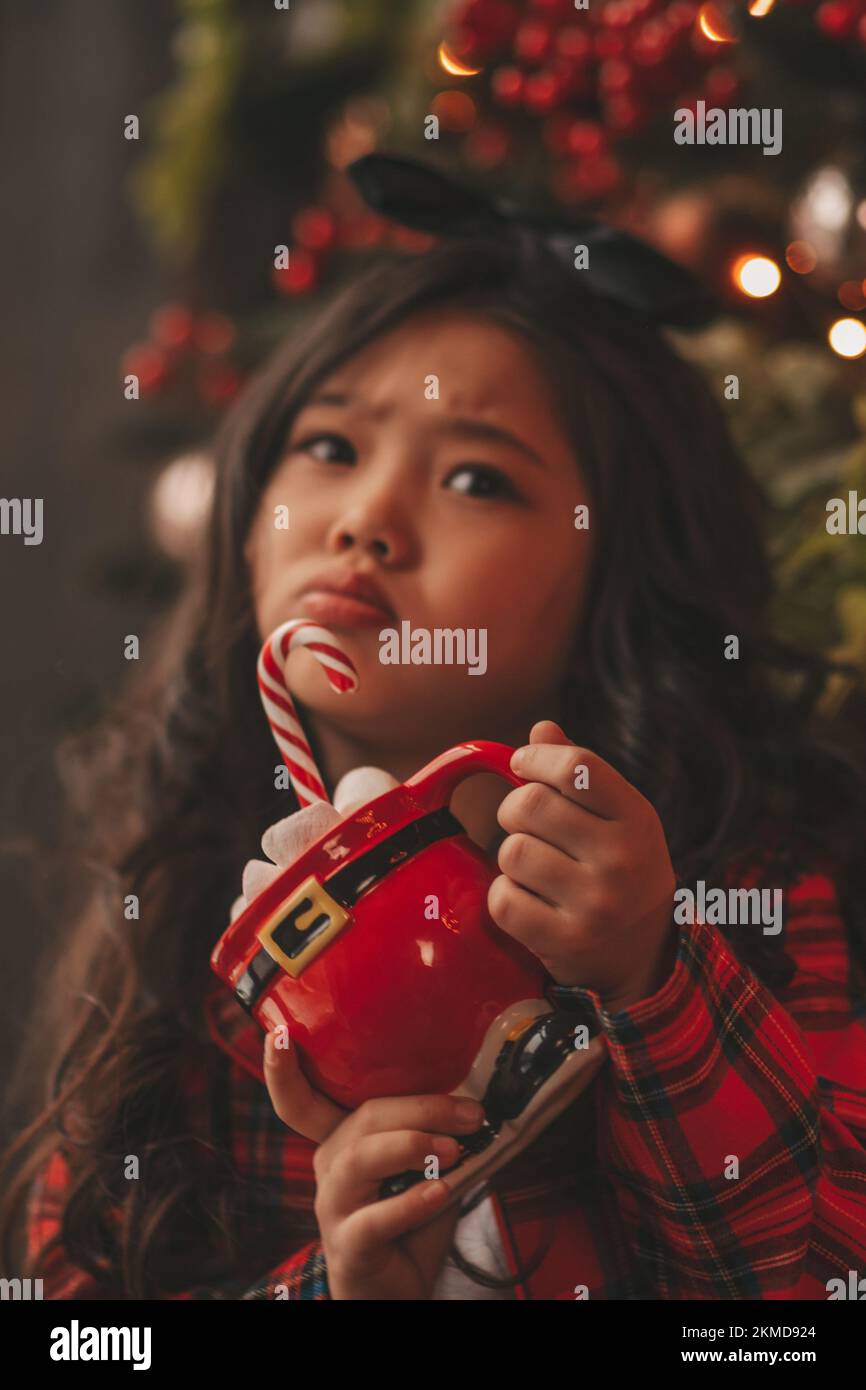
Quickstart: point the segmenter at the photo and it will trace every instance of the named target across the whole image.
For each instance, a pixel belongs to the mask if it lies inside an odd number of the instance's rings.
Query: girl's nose
[[[373,509],[359,508],[352,513],[343,515],[334,525],[329,536],[329,546],[339,553],[354,549],[370,553],[393,564],[405,563],[410,556],[413,544],[412,539],[407,530],[398,520]]]
[[[350,531],[341,527],[336,536],[337,548],[340,552],[357,548],[369,551],[384,559],[392,559],[393,544],[387,535],[375,535]]]

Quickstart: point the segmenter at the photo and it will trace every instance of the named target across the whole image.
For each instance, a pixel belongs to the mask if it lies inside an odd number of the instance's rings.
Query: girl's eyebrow
[[[434,424],[432,428],[443,436],[470,437],[485,442],[498,443],[517,450],[534,466],[545,467],[542,458],[524,441],[505,427],[470,417],[449,417]]]
[[[522,439],[503,426],[471,417],[452,416],[435,423],[432,427],[439,435],[450,436],[471,437],[481,441],[502,444],[517,450],[530,462],[537,467],[545,467],[542,458]],[[345,406],[356,399],[351,393],[331,391],[321,393],[311,398],[307,403],[311,406],[322,405]]]

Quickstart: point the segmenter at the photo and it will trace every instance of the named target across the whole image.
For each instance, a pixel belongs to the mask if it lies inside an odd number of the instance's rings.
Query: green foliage
[[[823,345],[801,342],[771,342],[755,327],[724,320],[697,337],[674,336],[677,347],[703,371],[726,412],[732,435],[771,503],[769,542],[777,585],[773,617],[778,635],[801,646],[855,665],[866,684],[866,536],[833,534],[827,531],[827,504],[832,497],[847,498],[850,488],[866,499],[866,395],[851,397],[851,383],[857,367],[833,357]],[[851,686],[842,676],[829,684],[825,700],[829,711],[841,702]],[[725,380],[733,373],[740,379],[740,399],[725,400]]]
[[[171,87],[155,101],[142,124],[147,152],[129,180],[132,200],[162,254],[175,265],[188,266],[202,247],[215,194],[233,181],[239,165],[254,163],[263,185],[273,185],[276,170],[288,200],[301,193],[294,154],[299,140],[315,149],[322,123],[355,90],[379,87],[402,53],[405,36],[419,10],[418,0],[334,0],[336,23],[332,39],[324,28],[321,42],[315,38],[316,5],[300,13],[304,0],[296,0],[291,13],[233,0],[176,0],[179,24],[172,41],[177,70]]]
[[[230,146],[230,117],[244,60],[246,28],[235,14],[234,0],[177,0],[182,21],[173,44],[179,71],[175,85],[157,100],[142,125],[154,134],[148,141],[148,154],[131,176],[130,187],[134,203],[151,228],[158,247],[171,259],[188,260],[199,248],[210,200],[223,174]]]

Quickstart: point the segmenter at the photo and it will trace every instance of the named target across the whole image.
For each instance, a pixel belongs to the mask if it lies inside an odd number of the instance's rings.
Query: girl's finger
[[[496,925],[542,960],[554,954],[552,947],[558,945],[561,952],[563,932],[563,916],[559,910],[519,885],[506,875],[499,875],[491,884],[488,893],[488,909]]]
[[[625,818],[636,792],[625,779],[600,757],[589,749],[573,746],[534,744],[516,750],[510,764],[513,771],[526,780],[546,783],[592,814],[607,820]]]
[[[530,782],[511,791],[502,800],[497,811],[497,821],[511,835],[522,833],[535,836],[576,861],[597,861],[602,855],[609,822],[589,813],[559,792],[541,782]]]
[[[410,1231],[423,1226],[445,1208],[451,1192],[445,1179],[430,1179],[421,1182],[399,1195],[370,1203],[360,1207],[344,1220],[340,1228],[340,1243],[346,1259],[363,1272],[363,1260],[372,1253]],[[455,1204],[450,1232],[446,1230],[445,1249],[459,1217],[459,1204]]]
[[[581,886],[581,875],[585,876],[587,870],[561,850],[552,846],[535,834],[520,832],[508,836],[499,847],[497,861],[500,869],[513,881],[539,896],[552,906],[565,906],[579,897]]]
[[[292,1044],[287,1048],[275,1047],[275,1035],[268,1033],[265,1038],[263,1064],[266,1085],[276,1114],[288,1126],[299,1134],[320,1144],[346,1118],[347,1112],[312,1087],[301,1070],[296,1048]]]
[[[485,1117],[484,1107],[465,1094],[424,1094],[418,1095],[374,1098],[365,1102],[352,1113],[345,1130],[347,1139],[355,1140],[366,1134],[379,1134],[392,1131],[419,1130],[430,1133],[463,1135],[477,1131],[483,1124]]]
[[[328,1182],[323,1211],[326,1220],[343,1220],[359,1207],[377,1198],[381,1180],[412,1169],[422,1174],[433,1158],[442,1170],[454,1165],[460,1156],[459,1143],[453,1136],[406,1130],[367,1135],[341,1148],[326,1170]],[[421,1182],[430,1182],[433,1178],[422,1178]]]

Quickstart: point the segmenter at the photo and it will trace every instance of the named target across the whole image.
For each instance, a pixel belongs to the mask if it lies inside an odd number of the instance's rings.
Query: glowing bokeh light
[[[204,452],[194,452],[180,456],[164,467],[153,486],[149,501],[149,517],[152,530],[163,551],[179,561],[188,559],[205,526],[209,514],[214,490],[215,470],[212,458]]]
[[[442,41],[437,50],[437,58],[440,65],[446,72],[453,76],[462,77],[474,76],[481,72],[481,68],[475,68],[461,62],[452,52],[446,43]]]
[[[703,4],[698,16],[698,25],[703,35],[712,42],[719,43],[731,43],[736,41],[736,35],[720,8],[714,4]]]
[[[776,262],[767,257],[751,255],[739,257],[733,268],[733,279],[738,288],[750,297],[759,298],[768,297],[777,290],[781,281],[781,272]]]
[[[828,340],[831,347],[839,356],[850,359],[860,358],[866,351],[866,327],[861,320],[850,318],[842,318],[834,322],[831,326],[828,333]]]
[[[862,281],[849,280],[842,283],[837,292],[837,297],[841,305],[848,310],[859,311],[866,308],[866,294],[865,296]]]
[[[448,90],[439,93],[432,99],[430,111],[437,116],[444,130],[455,133],[464,133],[472,129],[476,122],[477,114],[475,103],[464,91]]]
[[[817,256],[814,248],[809,242],[802,240],[797,240],[790,243],[786,249],[785,256],[786,262],[790,269],[798,274],[807,274],[814,270],[817,263]]]

